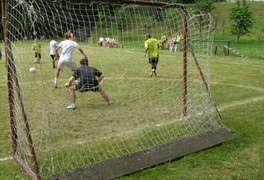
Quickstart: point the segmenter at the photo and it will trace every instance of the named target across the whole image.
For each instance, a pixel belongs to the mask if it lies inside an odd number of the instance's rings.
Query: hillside
[[[237,51],[244,55],[246,57],[259,60],[264,60],[264,51],[263,53],[264,45],[264,10],[263,12],[264,6],[264,2],[248,2],[250,6],[250,10],[253,14],[253,20],[254,18],[253,27],[251,30],[252,33],[248,35],[242,36],[240,39],[240,44],[236,43],[236,36],[232,35],[231,35],[230,31],[232,23],[229,18],[229,15],[231,8],[236,6],[236,3],[216,3],[214,4],[215,8],[212,13],[212,15],[216,18],[217,24],[217,26],[215,32],[215,39],[218,40],[230,40],[232,41],[231,46],[233,48]],[[250,44],[250,49],[249,47]]]
[[[232,40],[235,40],[235,37],[230,37],[230,31],[231,23],[232,23],[229,18],[230,9],[236,6],[236,3],[216,3],[214,4],[215,8],[212,13],[213,15],[216,19],[217,23],[217,27],[215,32],[215,36],[219,38],[225,39],[229,39],[232,38]],[[264,2],[251,2],[247,3],[250,5],[250,10],[253,14],[254,24],[253,22],[252,34],[249,35],[251,36],[243,36],[241,40],[245,39],[256,40],[264,40],[264,10],[263,12],[264,6]]]

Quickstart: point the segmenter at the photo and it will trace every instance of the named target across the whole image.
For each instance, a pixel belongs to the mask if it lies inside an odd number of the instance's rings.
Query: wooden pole
[[[15,114],[15,101],[14,103],[15,90],[17,91],[17,95],[19,100],[21,109],[22,109],[22,114],[26,128],[26,134],[28,142],[30,147],[30,151],[32,160],[34,175],[35,173],[35,178],[33,178],[38,180],[41,179],[39,171],[39,167],[37,161],[36,154],[34,148],[32,139],[28,122],[27,117],[24,106],[21,94],[20,87],[16,72],[16,68],[14,62],[13,54],[8,32],[7,30],[8,28],[6,23],[8,10],[7,8],[6,1],[2,0],[2,21],[3,35],[5,46],[5,55],[6,61],[7,75],[8,83],[7,81],[8,91],[9,108],[10,118],[10,123],[12,136],[13,156],[15,157],[17,150],[17,142],[18,136],[16,127]],[[14,86],[14,82],[16,86],[15,88]]]
[[[187,35],[188,31],[187,16],[187,12],[185,8],[181,9],[183,10],[183,60],[182,75],[183,89],[182,94],[182,98],[183,102],[182,103],[183,105],[182,114],[184,118],[187,114]]]
[[[5,47],[5,56],[6,62],[7,78],[8,96],[9,108],[10,120],[11,136],[13,151],[13,156],[16,152],[17,148],[17,134],[16,125],[14,119],[14,111],[15,113],[14,106],[14,91],[12,73],[12,63],[10,63],[10,55],[9,50],[10,52],[10,47],[8,47],[8,43],[9,45],[11,44],[7,42],[7,38],[6,21],[6,1],[4,0],[0,1],[2,2],[1,7],[2,5],[2,25],[3,39]]]

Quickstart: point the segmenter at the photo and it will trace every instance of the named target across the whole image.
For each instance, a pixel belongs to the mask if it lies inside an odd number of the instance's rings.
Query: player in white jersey
[[[108,47],[110,44],[110,38],[108,37],[106,37],[104,43],[104,47]]]
[[[56,47],[58,46],[57,41],[57,37],[55,36],[53,36],[51,41],[50,42],[50,55],[52,59],[53,68],[56,68],[55,64],[56,58],[55,60],[55,55]]]
[[[98,42],[98,46],[100,46],[98,47],[103,46],[104,40],[104,39],[101,35]]]
[[[63,70],[63,67],[66,66],[72,71],[73,71],[78,68],[77,67],[74,61],[73,56],[73,52],[75,48],[79,50],[84,56],[87,60],[88,58],[81,48],[79,46],[75,41],[69,40],[69,33],[65,33],[64,36],[64,41],[60,42],[60,43],[55,50],[55,59],[58,59],[59,57],[57,68],[55,72],[54,87],[57,88],[58,84],[58,78],[61,70]],[[59,49],[61,49],[61,52],[60,57],[58,54]]]

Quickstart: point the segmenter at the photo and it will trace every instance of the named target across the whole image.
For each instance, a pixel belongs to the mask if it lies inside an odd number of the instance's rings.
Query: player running
[[[75,48],[77,49],[83,54],[85,58],[87,58],[86,54],[83,51],[75,41],[69,40],[69,34],[68,32],[64,34],[64,41],[60,42],[55,51],[55,59],[57,59],[59,58],[57,68],[55,72],[54,87],[57,88],[58,84],[58,78],[61,70],[63,70],[63,67],[66,66],[72,71],[73,71],[78,68],[77,67],[74,61],[73,56],[73,51]],[[58,54],[59,49],[61,49],[61,52],[60,57]]]

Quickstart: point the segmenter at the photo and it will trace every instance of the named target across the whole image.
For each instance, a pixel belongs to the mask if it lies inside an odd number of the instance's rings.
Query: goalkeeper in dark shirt
[[[67,106],[67,109],[76,109],[76,95],[75,91],[84,92],[88,91],[99,92],[102,97],[106,100],[108,105],[112,105],[112,102],[107,95],[100,86],[99,84],[100,82],[104,77],[103,73],[98,70],[95,68],[88,66],[88,60],[84,58],[85,59],[81,59],[80,64],[81,66],[75,70],[73,74],[65,85],[65,87],[69,88],[71,99],[71,104]],[[76,80],[79,79],[79,83],[74,84],[75,79]]]

